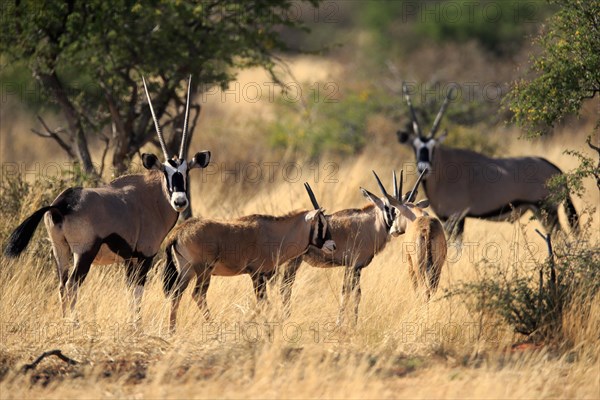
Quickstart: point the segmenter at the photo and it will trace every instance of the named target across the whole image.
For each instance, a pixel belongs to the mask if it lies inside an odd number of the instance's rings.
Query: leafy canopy
[[[559,11],[549,20],[547,31],[537,39],[543,53],[532,60],[531,71],[534,75],[533,79],[524,79],[517,81],[509,98],[509,106],[514,115],[514,119],[517,124],[528,129],[532,135],[544,134],[545,128],[554,126],[568,115],[578,115],[585,99],[593,98],[600,93],[600,2],[581,0],[550,0],[550,2],[559,6]]]
[[[149,111],[140,88],[141,74],[150,78],[149,87],[158,117],[169,116],[162,124],[179,127],[185,94],[185,86],[189,73],[194,75],[192,91],[196,92],[213,85],[224,87],[235,78],[236,69],[255,66],[265,67],[274,77],[278,51],[289,50],[281,37],[281,28],[303,28],[302,21],[293,18],[291,7],[297,7],[297,2],[286,0],[204,0],[200,2],[188,0],[118,0],[112,1],[92,0],[83,2],[28,0],[3,3],[0,24],[0,46],[3,62],[9,65],[26,66],[39,83],[47,99],[58,105],[68,122],[70,139],[86,172],[94,171],[85,138],[113,126],[111,143],[114,150],[113,165],[121,173],[133,155],[147,142],[155,138]],[[304,0],[315,7],[319,0]]]

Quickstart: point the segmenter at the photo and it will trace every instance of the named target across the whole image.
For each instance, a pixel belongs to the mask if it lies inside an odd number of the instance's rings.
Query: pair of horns
[[[317,210],[321,208],[318,203],[310,185],[306,182],[305,181],[304,186],[310,198],[312,204],[315,209]]]
[[[163,154],[166,160],[170,159],[167,149],[166,144],[153,108],[152,102],[149,95],[146,83],[144,76],[142,76],[143,84],[145,92],[150,108],[151,113],[159,140]],[[185,155],[185,149],[187,138],[188,121],[189,117],[190,94],[191,82],[192,77],[190,74],[188,81],[186,105],[182,138],[180,146],[178,158],[183,159]]]
[[[430,132],[429,138],[433,138],[437,132],[439,128],[441,121],[442,117],[446,110],[450,99],[454,90],[454,86],[448,91],[445,99],[435,119]],[[422,133],[416,117],[416,113],[414,109],[408,92],[408,88],[406,84],[407,83],[403,83],[403,93],[410,111],[413,129],[413,132],[417,134],[420,138],[424,137]]]
[[[401,202],[402,201],[401,194],[403,186],[403,169],[400,173],[400,177],[399,186],[395,171],[394,169],[392,174],[393,182],[393,198]],[[375,178],[382,193],[386,197],[390,197],[380,179],[374,170],[371,170]]]
[[[373,174],[383,195],[387,198],[392,198],[397,201],[401,203],[412,203],[415,199],[418,192],[418,188],[425,174],[426,174],[428,170],[426,167],[421,173],[416,182],[412,190],[402,199],[403,177],[403,170],[401,170],[400,177],[399,186],[397,180],[395,171],[393,171],[393,191],[394,189],[393,197],[388,194],[384,186],[375,171],[372,171]]]

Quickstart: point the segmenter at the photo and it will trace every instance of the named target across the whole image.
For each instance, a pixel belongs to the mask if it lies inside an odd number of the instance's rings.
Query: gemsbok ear
[[[410,210],[410,208],[404,205],[401,206],[396,208],[401,215],[411,221],[414,221],[416,218],[416,216],[412,210]]]
[[[425,208],[429,207],[430,203],[428,199],[423,199],[415,204],[416,207],[421,208]]]
[[[199,168],[204,168],[208,165],[210,161],[211,155],[210,151],[202,151],[204,152],[199,152],[195,154],[189,164],[189,165],[188,169]]]
[[[408,142],[410,135],[407,131],[398,131],[396,132],[398,139],[398,141],[403,144],[407,142]]]
[[[448,130],[446,129],[444,129],[443,133],[437,138],[437,142],[440,143],[442,143],[446,138],[448,134]]]
[[[315,217],[320,211],[320,209],[315,209],[317,210],[312,210],[306,214],[305,219],[307,221],[312,221]]]
[[[373,203],[378,207],[382,208],[384,204],[382,200],[378,197],[372,193],[365,189],[361,187],[360,189],[364,197],[366,198]]]
[[[155,169],[161,171],[164,169],[162,164],[159,160],[154,154],[149,153],[145,153],[143,154],[142,155],[142,159],[143,165],[146,169],[150,170]]]

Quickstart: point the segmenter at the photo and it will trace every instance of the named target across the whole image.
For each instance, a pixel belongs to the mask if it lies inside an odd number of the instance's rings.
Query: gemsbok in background
[[[63,317],[67,315],[67,306],[73,314],[77,298],[78,288],[84,281],[92,264],[104,265],[125,261],[128,286],[134,286],[134,312],[137,320],[147,274],[163,240],[175,224],[180,213],[188,207],[187,184],[189,169],[206,167],[210,159],[210,151],[197,152],[189,162],[184,159],[190,96],[190,86],[188,81],[186,112],[179,154],[170,157],[144,81],[144,88],[165,160],[162,164],[154,154],[142,154],[143,165],[150,172],[121,176],[103,187],[93,188],[72,187],[62,192],[51,205],[40,208],[19,225],[10,236],[4,254],[9,257],[15,257],[22,253],[31,239],[43,216],[52,245],[53,253],[56,260]],[[71,257],[73,261],[73,269],[69,275]]]
[[[257,302],[266,300],[268,282],[275,274],[277,266],[306,252],[309,246],[313,246],[330,255],[336,248],[328,222],[309,185],[305,182],[305,186],[315,210],[310,211],[304,210],[294,211],[282,216],[260,215],[254,214],[228,221],[222,221],[200,218],[193,218],[185,221],[172,232],[167,241],[166,254],[167,258],[163,278],[163,285],[166,296],[171,296],[170,330],[175,331],[176,317],[182,294],[195,275],[196,281],[192,296],[206,319],[210,318],[206,298],[212,275],[223,276],[232,276],[247,274],[251,276]]]
[[[412,205],[413,198],[409,198],[404,202],[400,201],[397,191],[396,179],[394,175],[394,195],[389,195],[380,180],[375,173],[378,184],[383,195],[402,217],[395,219],[390,231],[393,236],[404,235],[403,253],[407,258],[409,266],[409,274],[416,292],[421,284],[425,288],[424,295],[427,302],[437,289],[441,275],[443,265],[446,259],[447,251],[447,243],[442,224],[438,219],[429,215],[424,209],[428,207],[429,201],[424,199]],[[400,187],[402,187],[402,173],[400,179]],[[424,170],[421,174],[422,177],[428,170]]]
[[[353,324],[357,322],[361,293],[360,281],[362,269],[368,266],[376,255],[383,250],[390,238],[391,230],[396,220],[400,215],[385,196],[380,198],[361,187],[361,192],[371,203],[359,209],[345,209],[326,216],[332,236],[336,242],[337,248],[331,255],[315,248],[310,247],[307,253],[290,261],[284,268],[281,289],[284,308],[286,315],[290,314],[289,306],[292,288],[297,271],[303,260],[314,267],[345,267],[341,296],[341,304],[337,324],[341,325],[344,320],[348,303],[353,300],[354,308]],[[414,188],[402,199],[400,194],[402,189],[397,187],[394,172],[394,195],[398,202],[408,201],[415,198],[420,179],[416,183]]]
[[[415,153],[418,172],[429,170],[423,181],[424,190],[432,208],[440,220],[446,223],[447,232],[460,238],[464,230],[465,217],[479,218],[500,221],[508,220],[512,222],[528,210],[532,210],[550,233],[558,226],[558,204],[549,199],[548,179],[563,173],[558,167],[541,157],[492,158],[470,150],[446,147],[441,144],[448,133],[435,137],[453,90],[449,91],[428,135],[423,135],[405,84],[403,92],[410,111],[412,129],[397,132],[399,142],[411,146]],[[576,229],[578,225],[578,216],[571,199],[567,197],[565,206],[567,218],[571,229]]]

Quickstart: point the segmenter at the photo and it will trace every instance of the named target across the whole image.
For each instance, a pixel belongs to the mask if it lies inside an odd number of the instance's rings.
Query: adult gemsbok
[[[127,282],[130,286],[134,286],[134,310],[137,318],[147,274],[163,240],[176,223],[179,213],[188,208],[187,185],[189,169],[206,167],[210,159],[210,151],[197,152],[189,163],[184,159],[190,96],[191,75],[188,83],[187,100],[182,139],[178,155],[170,157],[146,87],[146,83],[143,78],[144,89],[165,160],[162,164],[154,154],[142,154],[143,165],[150,172],[121,176],[104,187],[92,188],[75,187],[67,189],[60,194],[51,205],[40,208],[19,225],[10,236],[4,254],[9,257],[16,257],[25,249],[43,216],[51,242],[56,263],[63,317],[67,314],[67,304],[74,312],[78,288],[84,281],[92,263],[99,265],[125,261]],[[71,256],[73,260],[73,270],[68,275]]]
[[[451,97],[452,90],[448,91],[447,97],[435,119],[429,135],[423,135],[405,84],[403,92],[410,111],[412,125],[406,130],[397,132],[399,142],[410,146],[414,149],[418,171],[430,170],[423,180],[425,193],[438,217],[445,223],[448,234],[455,233],[459,238],[464,230],[464,217],[470,217],[500,221],[507,220],[512,221],[531,209],[550,232],[558,227],[558,204],[549,200],[550,193],[546,185],[549,179],[563,173],[558,167],[541,157],[492,158],[470,150],[446,147],[441,144],[448,133],[435,137],[442,118]],[[578,216],[571,199],[567,197],[565,209],[570,227],[576,230],[578,223]]]
[[[335,250],[336,244],[333,240],[324,211],[319,205],[309,185],[305,182],[305,187],[315,209],[311,211],[304,210],[294,211],[284,216],[250,215],[229,221],[223,221],[199,218],[190,219],[179,225],[168,237],[166,251],[167,258],[163,278],[163,287],[166,295],[171,297],[170,330],[174,331],[176,323],[176,316],[182,294],[195,275],[196,281],[192,295],[207,320],[209,316],[206,297],[212,275],[227,276],[250,274],[258,303],[266,299],[268,282],[274,274],[277,266],[306,252],[309,246],[314,246],[329,254]]]
[[[396,210],[401,217],[395,219],[390,231],[393,236],[404,235],[404,242],[403,251],[408,260],[409,272],[415,292],[421,284],[425,289],[424,294],[427,301],[437,289],[441,275],[442,269],[447,253],[447,243],[442,224],[438,219],[431,216],[424,210],[429,204],[429,200],[422,200],[414,204],[412,203],[417,194],[415,189],[404,202],[400,201],[396,187],[396,179],[394,175],[394,196],[388,194],[380,179],[375,175],[378,184],[383,195]],[[400,179],[400,187],[402,187],[402,173]],[[426,173],[426,169],[421,173],[421,177]]]
[[[284,268],[281,290],[285,314],[289,315],[289,306],[292,288],[298,268],[304,260],[313,267],[345,267],[341,296],[341,304],[337,321],[338,325],[342,324],[344,320],[348,303],[352,300],[354,304],[354,313],[353,324],[357,321],[361,293],[360,282],[362,269],[368,266],[375,256],[384,249],[390,238],[391,230],[396,220],[402,218],[396,207],[391,205],[388,198],[384,197],[380,198],[361,187],[361,192],[371,203],[359,209],[345,209],[326,216],[332,235],[336,242],[337,248],[333,254],[327,254],[317,249],[310,247],[307,253],[290,261]],[[403,200],[401,196],[402,188],[396,185],[396,176],[394,171],[393,175],[394,185],[394,195],[398,203],[403,203],[414,200],[417,188],[422,177],[418,179],[412,191],[407,193]],[[402,222],[398,221],[398,227]]]

